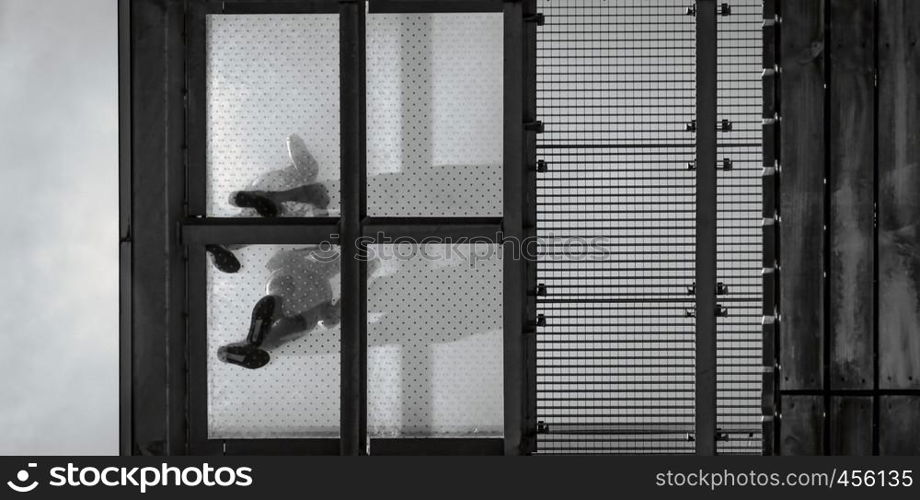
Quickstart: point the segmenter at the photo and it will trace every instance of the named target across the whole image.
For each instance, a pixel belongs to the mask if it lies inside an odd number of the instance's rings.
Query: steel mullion
[[[262,219],[229,219],[191,219],[182,226],[182,241],[189,245],[222,244],[265,245],[280,244],[317,244],[338,242],[339,220],[334,218],[328,219],[276,219],[269,221]]]
[[[340,10],[341,102],[341,186],[342,208],[341,231],[341,306],[342,312],[341,335],[341,399],[340,450],[342,455],[361,455],[367,453],[367,270],[366,261],[360,257],[363,220],[366,216],[366,149],[365,0],[342,1]]]
[[[695,439],[696,455],[714,455],[716,451],[716,362],[717,358],[716,329],[717,218],[717,168],[700,168],[696,170],[696,364],[695,372],[696,382]],[[716,165],[717,157],[717,16],[717,5],[715,0],[697,0],[696,7],[696,161],[699,166]]]

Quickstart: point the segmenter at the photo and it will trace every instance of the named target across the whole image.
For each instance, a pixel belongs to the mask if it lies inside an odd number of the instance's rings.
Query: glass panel
[[[420,437],[503,436],[502,264],[499,245],[398,245],[377,245],[370,248],[368,303],[368,432],[373,437]]]
[[[253,246],[208,246],[209,262],[207,274],[208,332],[208,425],[210,438],[285,438],[339,436],[340,368],[340,267],[338,247],[257,245]]]
[[[217,217],[290,216],[294,217],[335,216],[339,213],[340,140],[339,57],[339,28],[337,14],[317,15],[208,15],[207,23],[207,215]]]
[[[367,17],[367,113],[368,211],[371,216],[502,216],[503,100],[503,15],[499,13],[480,14],[374,14]]]

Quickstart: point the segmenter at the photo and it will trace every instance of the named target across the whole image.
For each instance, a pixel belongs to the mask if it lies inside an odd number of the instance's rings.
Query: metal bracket
[[[526,131],[531,131],[540,134],[544,133],[545,129],[544,125],[542,121],[536,121],[532,122],[527,122],[524,126]]]
[[[537,317],[536,322],[536,326],[539,327],[545,327],[546,325],[546,318],[544,314],[538,314]]]
[[[686,130],[691,132],[695,132],[697,129],[697,121],[696,119],[692,119],[686,126]]]
[[[717,304],[714,311],[714,315],[717,317],[726,317],[729,315],[728,308],[720,304]],[[685,311],[685,315],[688,317],[696,317],[696,313],[695,308],[687,308]]]
[[[718,8],[718,14],[722,16],[729,16],[731,13],[731,6],[727,3],[722,3]],[[697,7],[695,3],[686,9],[686,15],[696,16],[697,12]]]
[[[765,27],[768,27],[783,23],[782,22],[782,18],[778,15],[773,16],[775,17],[769,18],[764,18],[763,20],[763,24],[761,24]]]
[[[733,160],[729,158],[724,158],[722,161],[722,169],[726,171],[728,171],[732,170],[733,166]]]
[[[541,159],[536,162],[535,170],[539,173],[543,173],[547,172],[547,165],[546,161]]]
[[[549,426],[546,422],[541,420],[537,422],[536,429],[537,434],[548,434],[550,430]]]
[[[524,22],[532,22],[539,26],[543,26],[545,23],[545,15],[542,13],[537,13],[532,15],[524,17]]]
[[[726,119],[722,119],[718,127],[719,130],[723,132],[731,131],[733,128],[733,124],[731,120]]]
[[[546,296],[547,294],[547,288],[545,284],[541,283],[537,285],[536,290],[535,292],[536,296]]]
[[[716,289],[716,295],[724,295],[728,293],[728,289],[727,285],[723,282],[717,282]],[[696,287],[695,282],[686,288],[689,295],[694,295],[696,292]]]

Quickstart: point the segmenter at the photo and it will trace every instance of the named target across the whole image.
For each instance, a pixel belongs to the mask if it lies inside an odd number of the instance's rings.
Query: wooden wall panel
[[[781,368],[782,389],[818,389],[823,385],[823,308],[824,142],[824,86],[823,65],[824,57],[823,2],[819,0],[782,1],[781,68],[781,159],[780,238],[781,252],[780,256]]]
[[[824,409],[822,396],[784,396],[782,404],[780,442],[780,455],[823,455],[823,415]]]
[[[886,0],[879,3],[879,165],[879,326],[880,384],[886,388],[920,388],[920,45],[920,2],[913,0]]]
[[[830,421],[830,454],[842,456],[872,456],[873,418],[872,396],[846,396],[844,397],[834,397],[831,402]]]
[[[920,422],[920,396],[889,396],[881,398],[879,423],[880,427],[879,444],[879,455],[920,456],[920,432],[918,432],[918,422]]]
[[[830,383],[832,388],[849,389],[867,389],[873,387],[874,277],[874,119],[875,36],[873,3],[860,0],[832,0],[830,7],[830,93],[829,120],[830,169],[829,182],[830,206],[830,270],[829,287],[830,323]]]

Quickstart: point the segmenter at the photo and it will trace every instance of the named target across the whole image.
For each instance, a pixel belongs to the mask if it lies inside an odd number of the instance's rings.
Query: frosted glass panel
[[[367,17],[367,117],[368,209],[371,216],[502,216],[503,100],[503,15],[499,13],[456,14],[372,14]]]
[[[371,246],[374,259],[369,266],[368,313],[368,392],[369,434],[373,437],[472,437],[503,436],[502,263],[497,245],[425,245]]]
[[[208,15],[207,23],[207,215],[217,217],[334,216],[339,214],[340,138],[339,57],[339,35],[338,14],[316,15]]]
[[[339,326],[340,270],[338,249],[307,246],[258,245],[254,246],[209,247],[209,262],[207,274],[208,424],[210,438],[265,438],[338,436],[340,391],[340,330]]]

